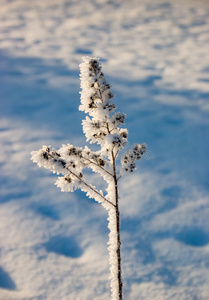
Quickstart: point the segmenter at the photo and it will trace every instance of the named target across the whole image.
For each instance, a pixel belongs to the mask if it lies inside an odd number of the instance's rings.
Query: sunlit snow
[[[142,160],[136,173],[121,180],[120,189],[122,256],[124,291],[124,300],[207,300],[209,296],[209,207],[208,203],[209,137],[209,58],[208,54],[209,36],[209,2],[205,0],[158,0],[126,1],[87,0],[33,1],[19,0],[13,1],[1,0],[0,7],[0,145],[1,149],[0,162],[1,168],[0,189],[0,300],[106,300],[110,298],[109,282],[107,214],[99,205],[85,197],[82,192],[63,193],[55,186],[56,176],[38,168],[30,160],[30,152],[45,145],[51,145],[56,148],[68,143],[81,147],[86,144],[81,125],[84,114],[78,110],[80,103],[79,65],[85,55],[100,57],[106,77],[111,84],[118,110],[127,114],[126,125],[129,131],[129,143],[146,142],[149,150]],[[95,176],[91,174],[97,185],[104,185]]]

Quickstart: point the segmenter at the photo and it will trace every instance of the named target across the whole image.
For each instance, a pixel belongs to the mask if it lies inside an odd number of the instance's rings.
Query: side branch
[[[107,199],[100,193],[90,185],[87,183],[81,178],[68,168],[66,168],[68,171],[80,181],[90,189],[96,193],[98,195],[105,201],[112,205],[114,207],[116,207],[114,204]]]
[[[112,177],[114,176],[108,171],[98,164],[90,159],[86,158],[82,156],[82,158],[86,160],[91,164],[91,163],[95,165],[100,168],[100,169],[104,171],[109,175]]]

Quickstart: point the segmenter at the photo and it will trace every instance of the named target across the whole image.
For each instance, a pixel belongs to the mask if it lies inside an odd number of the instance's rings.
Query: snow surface
[[[137,173],[123,178],[120,184],[121,229],[124,291],[124,299],[135,300],[143,299],[156,300],[207,300],[209,296],[209,207],[208,203],[209,137],[209,57],[208,53],[209,37],[209,2],[202,0],[109,1],[101,0],[69,1],[65,0],[55,1],[0,0],[0,73],[0,148],[1,179],[0,202],[0,300],[66,300],[105,300],[110,298],[108,253],[106,244],[108,239],[107,214],[99,205],[86,198],[83,193],[62,193],[54,184],[57,177],[39,168],[30,161],[30,151],[39,149],[45,144],[58,148],[64,143],[85,147],[81,123],[85,115],[77,110],[80,104],[79,85],[79,65],[84,55],[100,57],[106,78],[112,85],[118,110],[127,114],[126,125],[129,131],[129,142],[147,142],[149,151],[144,159],[140,161]],[[102,186],[95,175],[93,179]]]

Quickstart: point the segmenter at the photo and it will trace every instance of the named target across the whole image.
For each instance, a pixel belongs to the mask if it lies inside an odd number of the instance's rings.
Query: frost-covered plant
[[[110,268],[110,274],[112,299],[117,300],[122,299],[121,257],[120,246],[121,248],[120,235],[120,218],[118,202],[119,198],[118,193],[118,181],[125,173],[132,172],[136,169],[136,160],[140,160],[146,150],[146,145],[135,144],[122,156],[120,165],[115,163],[119,153],[127,143],[128,130],[120,127],[125,123],[126,114],[115,112],[116,106],[113,100],[114,95],[111,91],[110,86],[104,76],[100,62],[97,58],[84,57],[80,66],[81,74],[81,104],[79,109],[89,115],[82,121],[83,131],[87,139],[90,143],[96,143],[100,146],[98,151],[93,151],[85,145],[85,148],[76,147],[70,144],[64,145],[57,151],[49,146],[44,146],[38,151],[33,151],[31,159],[40,167],[44,167],[59,175],[61,174],[55,184],[64,192],[72,192],[78,188],[85,192],[89,198],[93,198],[103,206],[108,212],[108,226],[110,231],[108,244]],[[99,173],[107,183],[107,188],[105,191],[97,190],[95,186],[88,182],[87,177],[84,173],[84,168],[89,168],[94,172]]]

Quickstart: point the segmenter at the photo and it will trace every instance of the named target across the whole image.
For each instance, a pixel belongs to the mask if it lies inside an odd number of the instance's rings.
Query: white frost
[[[94,199],[104,207],[108,212],[108,227],[110,231],[108,244],[110,268],[110,275],[112,300],[119,300],[119,285],[118,272],[119,268],[118,261],[118,252],[119,246],[118,239],[117,218],[118,210],[117,181],[124,171],[131,172],[136,168],[135,161],[140,159],[145,152],[146,148],[145,145],[136,144],[129,149],[121,159],[122,167],[121,173],[116,163],[116,160],[119,153],[127,144],[128,132],[127,128],[119,128],[125,123],[126,115],[119,112],[113,113],[117,107],[112,100],[114,96],[111,90],[110,85],[105,78],[98,58],[84,57],[80,67],[81,72],[80,76],[81,80],[81,104],[78,108],[89,115],[82,121],[83,131],[87,140],[91,143],[96,143],[100,146],[100,151],[93,151],[87,147],[84,148],[76,147],[70,144],[64,145],[58,150],[50,149],[50,146],[44,146],[38,151],[33,151],[31,159],[41,167],[47,168],[55,173],[65,175],[58,178],[55,184],[60,188],[62,192],[72,192],[79,189],[86,193],[87,196]],[[84,172],[84,168],[89,168],[94,172],[100,174],[107,183],[106,195],[103,191],[98,191],[96,187],[87,182]]]

